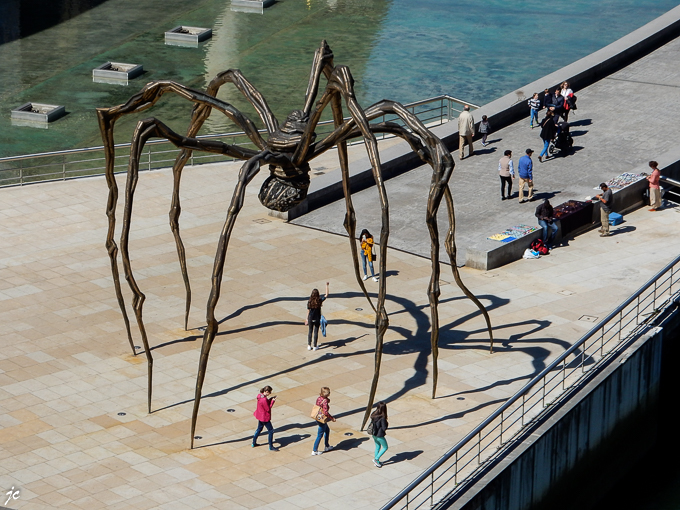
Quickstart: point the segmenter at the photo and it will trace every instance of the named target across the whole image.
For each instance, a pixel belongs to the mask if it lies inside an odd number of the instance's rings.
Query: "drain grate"
[[[577,320],[586,322],[595,323],[598,319],[598,317],[594,316],[587,315],[583,315]]]
[[[261,219],[256,219],[252,221],[259,224],[264,224],[269,223],[272,221],[264,218],[259,218]]]

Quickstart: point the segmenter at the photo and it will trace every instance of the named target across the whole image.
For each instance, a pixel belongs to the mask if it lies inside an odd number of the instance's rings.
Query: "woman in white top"
[[[568,118],[570,110],[568,99],[573,96],[573,90],[569,87],[569,83],[565,80],[561,85],[560,94],[564,97],[565,101],[565,105],[562,116],[565,122],[568,122]]]

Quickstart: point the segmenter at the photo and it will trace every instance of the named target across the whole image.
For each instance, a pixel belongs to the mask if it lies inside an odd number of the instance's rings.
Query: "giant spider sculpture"
[[[118,247],[114,241],[115,213],[118,191],[114,175],[114,151],[113,132],[115,121],[122,116],[151,108],[164,93],[171,92],[195,103],[186,137],[179,135],[155,118],[139,120],[132,138],[125,194],[124,220],[120,242],[125,277],[133,293],[133,307],[143,343],[148,365],[148,408],[151,413],[153,360],[142,316],[145,295],[140,290],[131,268],[128,246],[134,193],[138,179],[140,157],[145,143],[152,137],[166,138],[181,150],[173,167],[174,180],[170,215],[170,226],[174,236],[186,292],[185,330],[188,324],[191,295],[184,248],[179,229],[180,204],[179,187],[183,167],[194,150],[211,152],[244,160],[219,239],[212,275],[212,284],[207,305],[207,325],[204,333],[196,383],[191,429],[192,449],[201,396],[210,350],[218,330],[215,309],[219,299],[228,244],[236,219],[243,204],[246,187],[264,164],[269,165],[270,174],[264,182],[259,194],[260,203],[271,210],[288,211],[305,199],[309,185],[309,162],[333,147],[337,146],[346,206],[344,226],[348,234],[357,282],[375,313],[376,343],[374,373],[362,429],[367,421],[375,396],[379,377],[384,335],[389,324],[385,308],[386,278],[380,278],[377,305],[372,304],[360,274],[355,234],[356,221],[351,196],[347,152],[347,140],[358,137],[364,138],[380,200],[382,216],[380,239],[380,274],[385,275],[389,232],[389,213],[375,133],[387,133],[402,137],[433,171],[428,201],[426,222],[430,233],[432,272],[428,292],[432,320],[431,341],[433,360],[433,399],[436,393],[439,326],[438,322],[439,280],[439,241],[437,214],[442,198],[446,200],[449,228],[445,243],[455,280],[463,292],[479,307],[485,318],[493,350],[493,338],[489,317],[484,307],[462,283],[456,264],[455,228],[452,196],[448,185],[454,166],[451,155],[442,142],[398,102],[383,100],[363,110],[355,98],[352,74],[347,66],[333,66],[333,54],[325,40],[315,54],[303,108],[292,112],[280,126],[264,98],[239,70],[227,70],[213,79],[204,93],[170,81],[151,82],[122,106],[96,109],[106,153],[106,175],[109,192],[107,210],[109,225],[106,244],[110,259],[116,294],[124,319],[131,348],[135,351],[119,279],[117,260]],[[224,114],[247,134],[258,150],[196,138],[197,133],[213,109]],[[255,108],[266,128],[268,139],[263,139],[252,121],[230,104],[215,97],[224,83],[232,83]],[[323,110],[331,104],[335,130],[320,141],[315,141],[315,130]],[[391,122],[369,124],[371,120],[386,114],[393,114],[400,118],[407,127]],[[319,100],[315,105],[322,73],[328,82]],[[351,119],[343,120],[343,99],[351,115]]]

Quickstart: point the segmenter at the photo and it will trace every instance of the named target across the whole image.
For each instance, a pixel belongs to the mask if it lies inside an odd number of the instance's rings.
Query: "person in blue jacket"
[[[526,149],[526,154],[519,159],[518,165],[519,187],[519,203],[525,202],[524,195],[524,188],[525,184],[528,185],[528,201],[533,201],[533,163],[531,157],[533,153],[533,149]]]

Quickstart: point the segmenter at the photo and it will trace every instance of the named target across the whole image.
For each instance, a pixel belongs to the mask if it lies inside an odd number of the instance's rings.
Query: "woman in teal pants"
[[[386,438],[386,431],[388,427],[387,414],[387,405],[381,401],[376,404],[376,410],[371,414],[371,418],[373,426],[373,432],[372,436],[375,443],[375,452],[373,462],[376,467],[381,468],[382,464],[380,461],[381,456],[388,450],[388,444]]]

